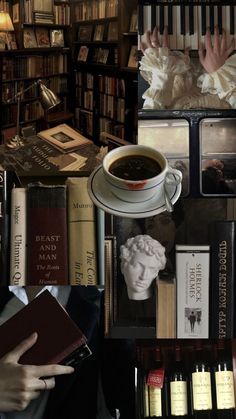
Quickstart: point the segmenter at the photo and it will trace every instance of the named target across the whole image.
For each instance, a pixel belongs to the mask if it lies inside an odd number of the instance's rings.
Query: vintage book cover
[[[236,322],[235,319],[235,247],[236,222],[234,221],[218,221],[211,223],[210,228],[211,257],[210,272],[210,293],[211,297],[210,306],[211,310],[210,323],[210,338],[232,338],[236,336],[235,331]]]
[[[89,48],[86,46],[81,46],[78,54],[77,61],[81,61],[86,62],[87,60],[88,55],[89,51]]]
[[[130,53],[128,61],[128,67],[135,68],[137,68],[138,64],[137,53],[137,46],[133,45],[130,50]]]
[[[27,250],[26,245],[26,224],[27,220],[26,199],[26,195],[27,191],[26,188],[13,188],[11,192],[11,214],[10,216],[11,220],[10,225],[11,223],[10,238],[11,236],[10,245],[10,284],[22,286],[26,285],[26,254]]]
[[[36,39],[37,41],[38,47],[50,47],[50,42],[48,29],[44,28],[37,27],[35,30]]]
[[[38,332],[38,338],[34,346],[22,355],[19,361],[21,364],[36,365],[56,364],[58,363],[74,365],[92,353],[87,345],[87,340],[83,333],[69,316],[66,311],[47,289],[38,296],[13,316],[0,327],[0,358],[18,345],[21,341],[30,336],[34,332]]]
[[[13,171],[0,170],[0,285],[6,285],[9,283],[10,265],[10,220],[11,198],[11,190],[14,184],[18,184],[18,179]]]
[[[95,207],[88,194],[87,185],[88,177],[77,177],[75,178],[68,178],[66,182],[68,189],[68,224],[69,246],[69,281],[71,285],[96,285],[98,281],[97,280],[97,243],[96,226]]]
[[[176,338],[176,287],[175,278],[169,278],[161,279],[163,278],[157,278],[156,283],[156,311],[156,337],[158,338],[169,339]]]
[[[176,245],[176,270],[177,292],[177,338],[209,338],[209,275],[210,253],[210,245]]]
[[[50,32],[50,39],[51,47],[64,47],[64,33],[63,29],[51,29]]]
[[[38,46],[34,30],[33,28],[27,28],[23,29],[23,42],[24,48],[37,48]]]
[[[37,135],[50,143],[61,151],[68,152],[79,149],[81,147],[92,143],[92,141],[88,139],[72,128],[66,124],[60,124],[55,127],[42,131],[40,131]]]
[[[66,210],[67,194],[65,185],[55,185],[29,184],[27,198],[27,228],[28,264],[27,285],[44,285],[51,284],[55,285],[59,284],[63,285],[68,284],[68,270],[67,217]]]

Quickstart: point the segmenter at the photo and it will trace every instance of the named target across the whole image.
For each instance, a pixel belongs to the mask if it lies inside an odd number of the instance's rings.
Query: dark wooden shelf
[[[21,56],[26,55],[39,55],[40,52],[42,55],[46,53],[54,55],[56,53],[62,53],[67,54],[72,51],[69,47],[50,47],[42,48],[38,47],[36,48],[26,48],[22,49],[6,50],[0,50],[0,55],[13,56],[14,56],[14,58],[19,55]]]
[[[108,21],[116,21],[118,18],[118,16],[115,16],[111,17],[99,18],[95,19],[83,20],[76,21],[75,20],[74,25],[81,25],[88,26],[89,24],[100,23],[106,23]]]
[[[118,41],[84,41],[78,40],[73,42],[75,43],[73,44],[79,44],[79,45],[83,44],[90,45],[97,45],[95,46],[104,45],[112,45],[116,46],[118,45]]]

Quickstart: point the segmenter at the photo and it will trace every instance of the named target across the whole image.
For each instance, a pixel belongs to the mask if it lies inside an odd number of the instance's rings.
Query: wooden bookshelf
[[[130,32],[132,15],[137,8],[137,1],[133,0],[129,2],[122,0],[102,0],[98,1],[90,0],[78,0],[73,3],[72,14],[73,18],[72,27],[73,44],[72,51],[74,63],[76,90],[75,104],[76,112],[76,127],[97,142],[100,140],[100,134],[104,131],[132,142],[136,141],[137,128],[136,117],[137,111],[136,107],[137,87],[137,68],[128,66],[131,48],[137,44],[137,32]],[[111,92],[107,86],[101,88],[102,84],[111,84],[122,87],[122,93],[118,87]],[[94,85],[87,85],[86,80],[92,76]]]

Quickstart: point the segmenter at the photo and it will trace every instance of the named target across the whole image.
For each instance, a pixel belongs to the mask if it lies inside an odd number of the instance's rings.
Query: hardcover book
[[[27,213],[28,261],[28,266],[27,285],[45,285],[50,284],[57,285],[68,284],[68,261],[67,230],[67,221],[66,206],[67,194],[65,185],[53,185],[32,184],[28,185],[27,205],[28,215]]]
[[[88,178],[86,177],[79,177],[77,178],[67,178],[68,194],[68,223],[69,245],[69,281],[71,285],[96,285],[98,281],[97,280],[97,239],[96,230],[95,207],[88,194],[87,186]]]
[[[210,269],[210,293],[211,297],[210,338],[232,338],[236,336],[235,329],[236,324],[235,317],[235,245],[236,223],[235,221],[216,221],[210,225],[211,260]]]
[[[210,245],[201,245],[197,246],[187,245],[176,245],[176,269],[177,291],[177,338],[209,338],[209,277],[210,249]]]
[[[44,365],[61,363],[67,365],[75,365],[91,354],[86,338],[80,329],[69,316],[66,311],[47,289],[37,297],[13,316],[0,327],[0,358],[13,349],[23,340],[30,336],[32,333],[37,332],[38,338],[34,346],[22,355],[19,361],[21,364],[36,365]]]
[[[157,301],[156,305],[157,309],[156,318],[156,337],[160,339],[169,339],[176,338],[176,287],[175,278],[167,277],[169,278],[157,278],[156,285],[156,291]]]
[[[42,131],[40,131],[37,135],[41,138],[45,140],[61,151],[68,152],[79,149],[81,147],[92,143],[93,142],[82,135],[77,131],[70,127],[66,124],[60,124],[55,127]]]
[[[26,188],[13,188],[11,192],[11,228],[10,235],[11,239],[10,244],[10,285],[18,285],[22,286],[26,285],[26,254],[27,250],[26,245],[26,221],[27,217],[26,206]]]

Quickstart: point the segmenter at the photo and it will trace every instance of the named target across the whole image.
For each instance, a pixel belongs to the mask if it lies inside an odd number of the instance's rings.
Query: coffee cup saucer
[[[88,181],[88,191],[91,199],[95,205],[106,212],[117,216],[131,218],[144,218],[153,216],[166,211],[164,196],[160,199],[156,200],[155,196],[147,201],[138,203],[132,203],[123,201],[117,197],[110,191],[103,174],[103,168],[101,164],[90,174]],[[173,205],[178,199],[181,192],[181,183],[177,185],[166,185],[166,189]],[[175,180],[175,175],[172,176]]]

